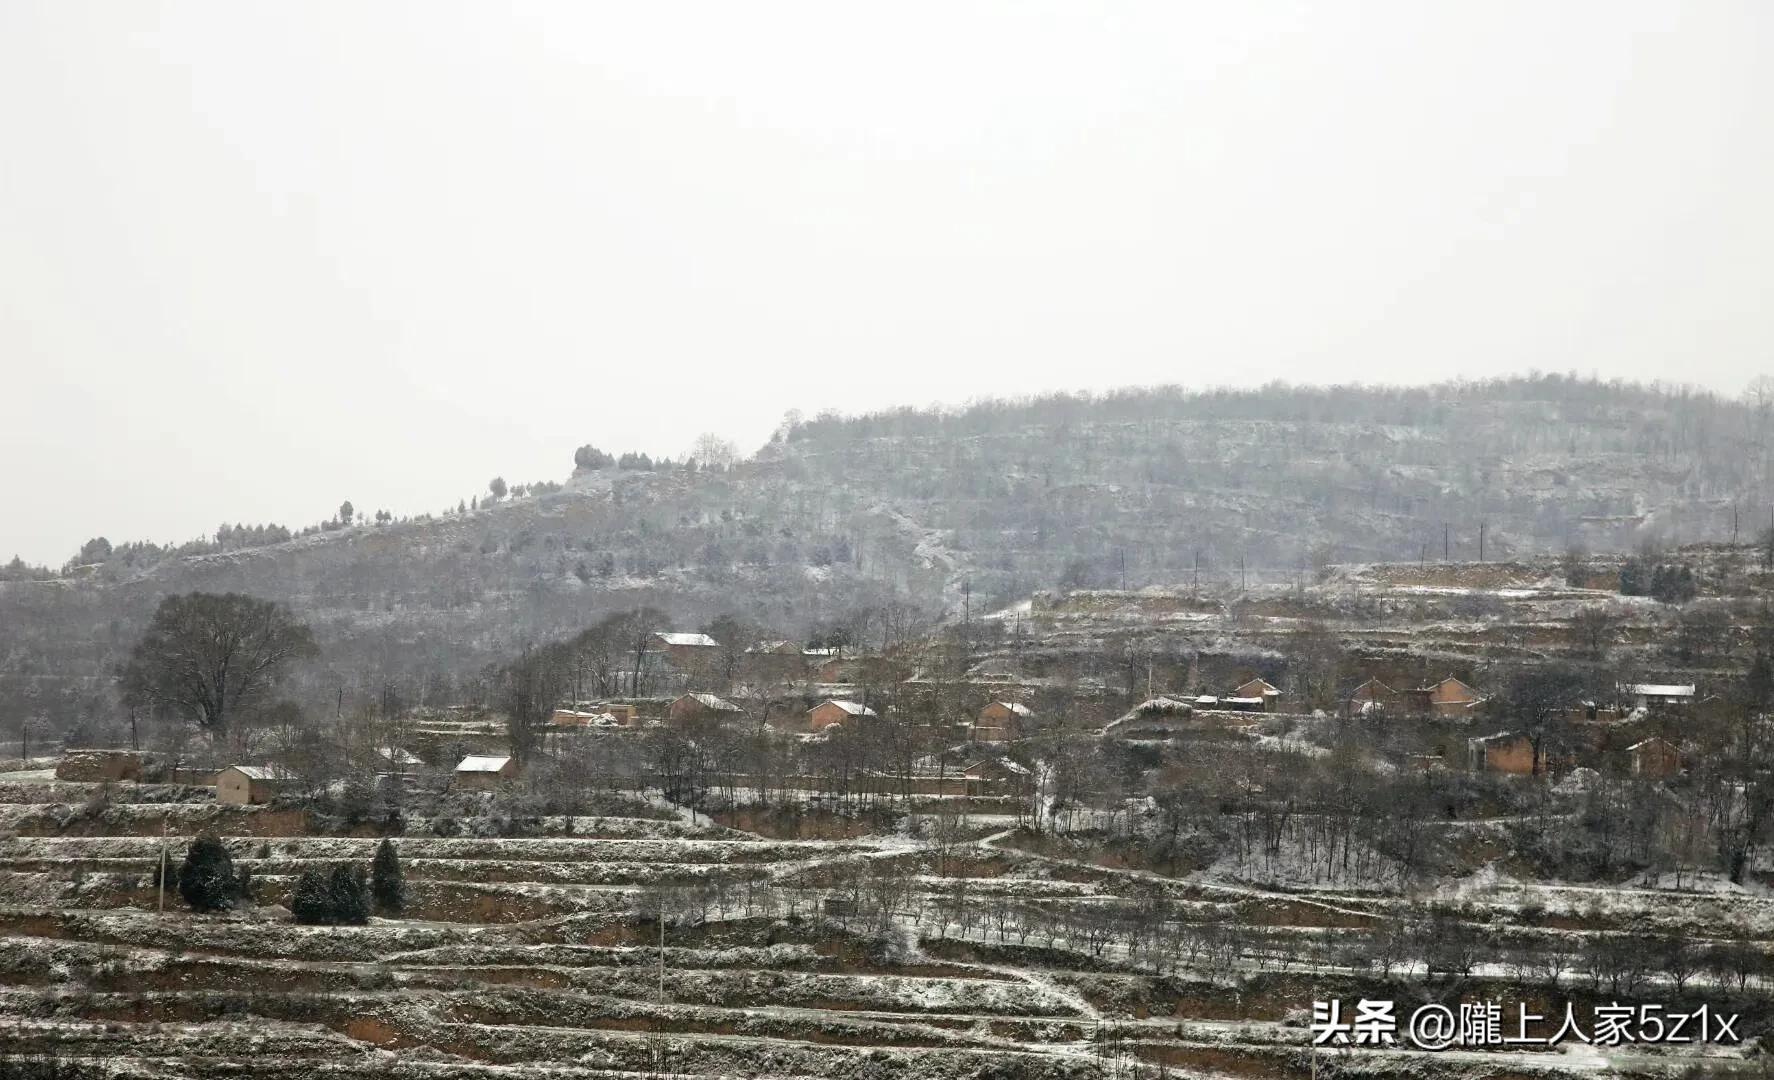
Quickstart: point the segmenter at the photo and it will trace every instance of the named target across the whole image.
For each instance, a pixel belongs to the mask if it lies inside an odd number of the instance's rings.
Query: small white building
[[[1696,684],[1664,684],[1636,683],[1638,684],[1620,684],[1619,689],[1622,695],[1631,701],[1636,708],[1648,708],[1656,706],[1685,706],[1693,703],[1696,695]]]
[[[393,747],[378,747],[377,752],[378,756],[389,766],[392,771],[408,771],[424,767],[424,761],[410,751],[403,748]]]
[[[490,790],[498,787],[505,782],[516,778],[519,772],[516,760],[510,756],[468,755],[458,764],[454,772],[453,786],[463,789],[478,790]]]
[[[276,795],[294,785],[298,778],[294,774],[278,765],[232,765],[220,770],[216,777],[217,799],[219,803],[239,805],[262,804],[271,801]]]

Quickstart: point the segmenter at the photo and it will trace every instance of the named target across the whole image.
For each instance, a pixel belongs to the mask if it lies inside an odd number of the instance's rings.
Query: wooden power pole
[[[167,877],[166,809],[164,806],[160,826],[159,877],[157,895],[157,910],[160,915],[164,915],[165,897]]]

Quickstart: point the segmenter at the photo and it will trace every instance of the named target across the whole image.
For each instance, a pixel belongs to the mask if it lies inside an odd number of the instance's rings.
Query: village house
[[[588,709],[570,708],[558,708],[551,714],[549,725],[558,728],[587,728],[616,726],[617,719],[610,713]]]
[[[298,780],[294,774],[277,765],[230,765],[216,774],[217,799],[219,803],[238,805],[261,804],[269,802],[280,793],[293,787]]]
[[[811,709],[806,713],[808,730],[818,732],[835,725],[846,723],[864,717],[872,718],[878,716],[873,710],[857,702],[849,700],[828,700]]]
[[[1448,718],[1459,718],[1470,714],[1473,709],[1485,700],[1476,690],[1459,679],[1450,675],[1437,683],[1405,691],[1405,699],[1412,712]]]
[[[1265,712],[1270,700],[1260,696],[1243,697],[1235,696],[1226,696],[1217,698],[1208,698],[1214,703],[1205,707],[1226,711],[1249,712]]]
[[[793,679],[805,676],[812,661],[803,648],[793,641],[778,640],[758,643],[746,649],[743,666],[748,677],[755,679]]]
[[[1681,771],[1682,761],[1680,752],[1676,746],[1661,737],[1651,736],[1627,748],[1627,753],[1631,775],[1644,778],[1661,779],[1676,775]]]
[[[715,722],[743,715],[743,708],[712,693],[689,693],[676,698],[667,706],[666,715],[669,722],[675,726],[682,726],[704,722]]]
[[[1246,681],[1235,688],[1225,700],[1233,703],[1229,707],[1245,711],[1259,711],[1268,712],[1275,711],[1279,700],[1282,694],[1281,690],[1258,676]]]
[[[747,654],[757,656],[764,655],[790,657],[801,659],[810,650],[805,650],[794,642],[787,640],[776,640],[760,642],[747,648]]]
[[[377,754],[384,766],[391,772],[410,772],[424,766],[424,760],[404,748],[381,747],[377,749]]]
[[[453,787],[464,790],[493,790],[520,775],[518,765],[514,757],[499,755],[470,755],[463,758],[454,771]]]
[[[1010,741],[1021,737],[1024,725],[1033,720],[1034,714],[1027,706],[1020,703],[993,700],[981,709],[972,727],[971,737],[973,741],[984,742]]]
[[[175,759],[166,775],[166,781],[173,784],[196,786],[213,786],[217,784],[220,771],[225,767],[217,761],[206,756],[182,756]]]
[[[1622,696],[1636,708],[1645,709],[1680,707],[1693,704],[1696,694],[1696,686],[1692,684],[1660,684],[1641,683],[1637,684],[1623,684],[1618,688]]]
[[[641,726],[642,722],[638,705],[631,703],[604,702],[596,705],[593,711],[613,717],[618,726],[632,728]]]
[[[653,643],[674,667],[684,671],[699,670],[712,664],[722,644],[707,634],[682,632],[658,632],[653,635]]]
[[[1025,793],[1033,779],[1033,775],[1028,768],[1008,758],[992,757],[978,760],[966,766],[961,773],[970,783],[969,795],[991,794],[995,788],[1019,795]]]
[[[1369,678],[1354,689],[1346,700],[1346,715],[1353,716],[1385,715],[1398,712],[1403,698],[1399,693],[1377,678]]]
[[[100,782],[139,781],[152,760],[146,752],[129,749],[77,749],[65,751],[56,764],[55,779],[63,781]]]
[[[1468,739],[1468,767],[1473,772],[1497,772],[1515,775],[1531,775],[1534,771],[1534,751],[1532,741],[1526,734],[1518,732],[1501,732],[1492,735]]]

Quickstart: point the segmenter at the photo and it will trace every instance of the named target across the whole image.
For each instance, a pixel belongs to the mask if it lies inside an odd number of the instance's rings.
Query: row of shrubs
[[[296,921],[308,924],[363,924],[372,912],[396,916],[404,909],[404,881],[396,849],[389,839],[383,838],[367,871],[356,863],[340,863],[325,871],[310,868],[299,876],[291,892],[289,908]],[[196,912],[228,911],[251,895],[251,875],[247,868],[236,869],[226,846],[213,834],[203,834],[192,841],[177,872],[176,887],[181,897]]]

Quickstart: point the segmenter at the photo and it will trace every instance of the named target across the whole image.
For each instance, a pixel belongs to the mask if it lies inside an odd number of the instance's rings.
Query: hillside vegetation
[[[316,701],[398,685],[408,698],[449,699],[463,677],[535,640],[568,633],[608,612],[650,604],[689,627],[731,610],[795,638],[875,612],[864,639],[896,621],[958,614],[966,598],[975,614],[1044,588],[1227,582],[1308,576],[1329,562],[1442,557],[1475,559],[1482,526],[1487,560],[1568,547],[1623,551],[1648,536],[1678,542],[1754,535],[1768,520],[1769,406],[1701,394],[1551,377],[1414,389],[1283,387],[1197,394],[1165,389],[817,419],[790,424],[752,459],[724,468],[623,468],[603,457],[568,480],[469,511],[398,522],[359,523],[282,539],[274,526],[188,554],[108,543],[59,574],[0,570],[0,716],[43,718],[51,730],[92,712],[114,712],[110,675],[160,597],[187,590],[235,590],[289,602],[327,647],[305,690]]]

